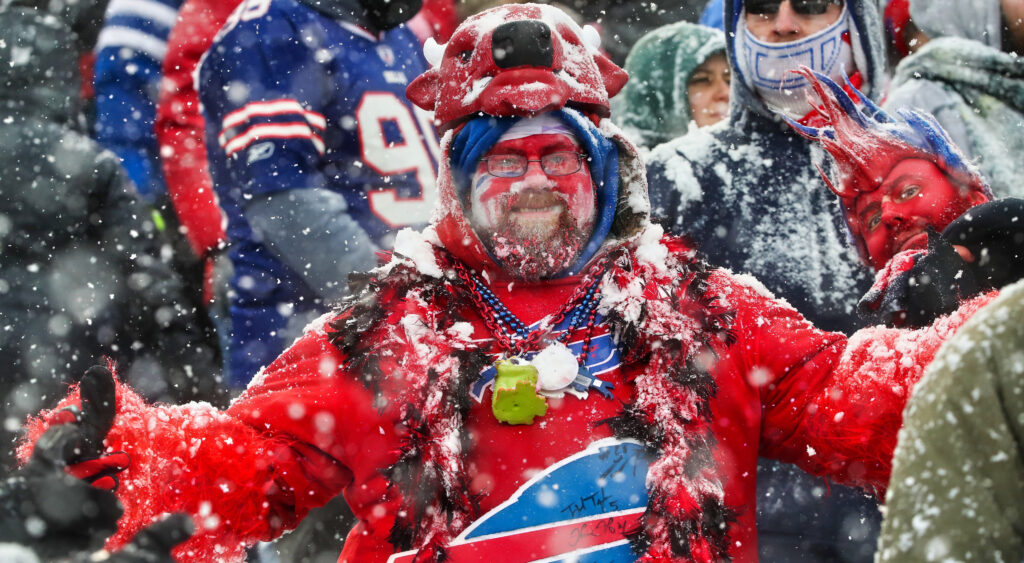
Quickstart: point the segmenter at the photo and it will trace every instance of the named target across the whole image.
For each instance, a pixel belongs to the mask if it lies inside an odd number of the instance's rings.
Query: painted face
[[[479,164],[472,180],[469,199],[471,223],[483,242],[509,272],[518,277],[537,279],[553,275],[571,265],[592,233],[596,216],[596,195],[586,160],[578,143],[572,137],[562,134],[538,134],[502,141],[494,146]],[[525,158],[527,162],[524,174],[516,175],[516,167]]]
[[[791,0],[776,2],[765,0],[748,0],[749,7],[745,9],[745,23],[750,32],[761,41],[775,43],[783,43],[798,40],[818,32],[833,24],[842,12],[841,4],[826,2],[822,0],[797,0],[800,5],[795,8]]]
[[[688,97],[692,116],[698,127],[704,127],[716,123],[727,116],[730,96],[731,71],[724,53],[719,53],[712,56],[699,66],[690,77],[688,85]]]
[[[863,241],[867,251],[869,264],[876,270],[881,269],[891,257],[903,250],[927,247],[927,226],[940,231],[968,209],[987,200],[986,196],[976,191],[965,194],[932,162],[921,159],[907,159],[894,166],[877,190],[866,192],[856,198],[853,210],[855,214],[851,221],[857,234]]]

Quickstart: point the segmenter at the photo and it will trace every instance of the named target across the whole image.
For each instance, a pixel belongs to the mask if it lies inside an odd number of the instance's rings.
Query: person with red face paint
[[[757,561],[756,469],[758,454],[798,464],[809,472],[881,492],[887,480],[889,458],[906,396],[940,345],[988,295],[919,331],[873,327],[851,338],[819,330],[755,281],[703,263],[694,247],[650,222],[643,165],[634,146],[609,120],[609,100],[626,81],[623,72],[600,53],[595,36],[552,7],[530,4],[499,7],[465,21],[406,92],[411,101],[437,115],[443,135],[436,209],[430,228],[400,231],[388,262],[356,280],[363,288],[318,322],[266,369],[228,409],[147,405],[120,383],[101,415],[114,419],[104,445],[129,455],[116,494],[127,509],[110,547],[121,544],[159,513],[182,510],[198,517],[197,534],[173,552],[181,561],[238,560],[243,544],[280,534],[340,491],[360,521],[348,535],[340,560],[364,563],[579,560],[712,563]],[[48,412],[32,423],[33,438],[61,417]],[[73,472],[83,464],[115,470],[100,460],[74,458]],[[62,405],[79,402],[74,392]]]
[[[1008,198],[993,202],[987,182],[962,154],[931,116],[907,109],[890,116],[854,89],[855,99],[833,81],[806,68],[801,71],[811,82],[827,124],[820,129],[789,122],[802,135],[818,140],[832,158],[832,175],[823,173],[824,180],[840,198],[853,241],[864,262],[878,273],[874,285],[860,303],[861,312],[891,324],[921,326],[955,309],[966,298],[1013,282],[1024,276],[1024,200]],[[860,113],[858,102],[868,108],[868,116]]]

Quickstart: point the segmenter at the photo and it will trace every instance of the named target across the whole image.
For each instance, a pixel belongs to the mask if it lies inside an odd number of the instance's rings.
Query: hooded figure
[[[6,420],[15,422],[45,406],[52,405],[70,379],[107,355],[125,362],[125,374],[150,397],[178,401],[214,397],[214,350],[206,346],[192,309],[187,307],[182,282],[161,259],[161,239],[157,223],[140,202],[114,156],[74,129],[78,122],[79,78],[74,34],[68,20],[30,8],[14,6],[3,9],[0,27],[0,104],[5,117],[0,124],[0,176],[3,180],[3,196],[0,200],[0,287],[0,315],[9,329],[0,331],[0,353],[7,371],[0,381],[0,399]],[[13,432],[9,423],[3,432],[0,459],[12,460]],[[135,343],[146,343],[146,351],[138,351]]]
[[[884,106],[888,110],[915,108],[932,114],[953,140],[980,169],[997,197],[1024,197],[1024,186],[1020,181],[1024,171],[1024,101],[1024,62],[1019,55],[1021,47],[1011,48],[1012,36],[1006,27],[1001,0],[913,0],[910,4],[910,12],[914,22],[931,40],[914,54],[904,59],[896,68]]]
[[[671,233],[692,235],[710,261],[733,270],[752,274],[822,328],[851,332],[861,324],[855,313],[856,298],[866,290],[870,279],[855,258],[847,252],[846,232],[836,200],[827,192],[811,161],[812,144],[788,128],[772,107],[802,100],[801,85],[784,73],[788,95],[767,101],[762,93],[779,91],[768,85],[770,77],[752,77],[748,56],[765,48],[747,38],[743,0],[727,0],[725,7],[727,48],[733,74],[729,119],[706,130],[695,131],[662,147],[651,155],[648,172],[653,214]],[[884,44],[875,1],[850,0],[843,3],[843,16],[823,33],[849,37],[848,49],[836,53],[839,58],[826,74],[841,76],[842,60],[852,61],[861,79],[860,87],[870,96],[878,96],[884,84]],[[804,58],[778,60],[796,69]],[[825,41],[820,34],[805,39]],[[740,36],[748,39],[743,45],[738,45]]]
[[[788,96],[775,95],[769,76],[753,76],[755,54],[771,52],[766,44],[750,40],[742,0],[724,0],[726,46],[732,73],[729,119],[662,145],[649,156],[648,174],[653,214],[671,233],[691,235],[711,263],[753,275],[821,328],[850,332],[867,323],[857,313],[857,301],[870,287],[871,274],[849,250],[848,234],[837,199],[828,192],[813,163],[814,144],[787,127],[776,106],[804,99],[798,87]],[[807,492],[816,490],[816,483],[790,467],[768,462],[762,464],[763,493],[777,500],[761,505],[762,559],[774,560],[792,556],[794,534],[799,536],[799,553],[824,553],[823,560],[844,557],[854,561],[870,561],[880,514],[855,491],[832,488],[823,503]],[[837,53],[841,60],[851,61],[858,72],[860,87],[871,96],[879,96],[884,85],[885,59],[881,27],[875,0],[846,0],[840,18],[830,27],[801,41],[838,46],[846,33],[848,50]],[[836,61],[825,74],[838,77],[853,69]],[[774,60],[794,69],[807,60],[795,56]],[[843,522],[863,522],[863,528],[847,529]],[[790,86],[799,86],[794,77],[780,72]],[[827,38],[838,34],[840,41],[830,43]],[[816,503],[817,512],[807,506],[807,500]],[[815,514],[804,522],[800,515]],[[812,110],[808,105],[796,117]],[[771,102],[763,94],[773,95]]]
[[[688,94],[689,84],[695,70],[713,56],[725,53],[725,38],[721,31],[685,22],[680,22],[658,28],[639,40],[626,60],[625,69],[631,78],[620,95],[613,100],[613,111],[617,121],[641,146],[652,147],[685,134],[694,118]]]
[[[922,326],[955,309],[962,301],[978,293],[1010,284],[1024,276],[1024,200],[1007,197],[992,203],[989,185],[931,116],[912,109],[902,109],[890,115],[852,87],[853,97],[829,78],[804,68],[800,72],[811,81],[826,125],[813,129],[790,120],[790,125],[805,137],[818,141],[828,154],[830,174],[821,173],[828,187],[839,196],[854,244],[864,263],[877,272],[875,283],[859,305],[862,313],[878,320],[902,326]]]
[[[874,328],[853,338],[820,331],[749,278],[742,279],[697,260],[693,248],[649,222],[643,168],[633,145],[603,115],[626,77],[598,49],[596,38],[553,7],[529,4],[498,7],[464,21],[446,46],[427,49],[435,65],[409,85],[409,99],[444,116],[438,203],[430,227],[421,232],[401,230],[389,262],[360,277],[362,290],[315,323],[224,412],[205,406],[146,405],[123,384],[102,415],[114,418],[104,444],[122,454],[70,460],[77,475],[114,473],[106,458],[130,459],[117,493],[126,510],[110,546],[122,544],[157,514],[181,509],[199,517],[198,533],[173,553],[181,562],[241,559],[244,544],[276,536],[341,491],[360,521],[347,538],[341,560],[374,563],[598,558],[603,561],[756,561],[755,470],[758,453],[799,463],[809,471],[882,491],[902,407],[911,387],[944,338],[970,314],[971,306],[918,332]],[[546,246],[564,231],[546,229],[555,217],[580,231],[561,248]],[[55,411],[35,420],[33,436],[63,418]]]

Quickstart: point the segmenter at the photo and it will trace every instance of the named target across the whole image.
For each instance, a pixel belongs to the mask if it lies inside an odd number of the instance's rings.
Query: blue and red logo
[[[448,546],[447,553],[453,563],[496,561],[511,563],[621,563],[636,561],[625,535],[636,528],[647,504],[646,477],[653,455],[637,442],[610,438],[595,442],[586,449],[549,467],[526,483],[510,498],[473,523]],[[415,550],[392,555],[388,563],[408,563],[413,560]]]

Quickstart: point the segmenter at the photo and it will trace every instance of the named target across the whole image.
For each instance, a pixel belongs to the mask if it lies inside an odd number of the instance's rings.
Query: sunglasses
[[[794,12],[800,15],[820,15],[825,13],[830,5],[842,5],[842,0],[790,0],[791,6]],[[762,15],[773,15],[778,13],[782,0],[744,0],[744,8],[747,14]]]

